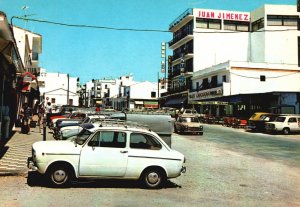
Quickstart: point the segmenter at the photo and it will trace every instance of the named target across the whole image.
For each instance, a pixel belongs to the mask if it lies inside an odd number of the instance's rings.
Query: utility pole
[[[67,74],[67,105],[69,105],[69,74]]]

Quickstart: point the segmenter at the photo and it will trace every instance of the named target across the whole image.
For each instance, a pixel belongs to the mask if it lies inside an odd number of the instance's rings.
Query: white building
[[[224,11],[220,10],[198,9],[188,10],[184,13],[170,25],[170,29],[173,33],[173,39],[169,44],[170,49],[173,49],[172,71],[168,78],[172,83],[166,101],[166,105],[176,105],[192,104],[202,112],[207,110],[214,115],[224,115],[224,113],[231,113],[246,116],[258,109],[267,110],[278,105],[286,104],[295,106],[295,112],[299,113],[299,81],[298,54],[298,37],[300,33],[297,29],[297,23],[299,16],[296,6],[282,5],[265,5],[251,12]],[[287,103],[278,97],[289,96]],[[230,105],[228,108],[223,105]]]
[[[132,109],[153,108],[157,108],[159,107],[158,100],[158,85],[157,83],[153,83],[146,81],[142,82],[136,83],[127,87],[126,86],[125,93],[127,94],[128,108],[128,109]]]
[[[16,26],[13,26],[13,32],[16,43],[26,74],[19,74],[18,82],[17,84],[20,88],[21,93],[18,101],[19,108],[21,108],[23,103],[27,102],[33,108],[35,100],[39,100],[39,91],[37,81],[37,76],[40,70],[39,63],[39,56],[42,52],[42,35],[38,34]]]
[[[15,37],[20,56],[25,68],[25,70],[35,75],[39,72],[39,56],[42,52],[42,35],[35,33],[19,27],[15,26],[13,26],[14,37]]]
[[[41,96],[45,99],[46,102],[50,102],[53,106],[70,105],[78,106],[79,104],[79,96],[78,92],[79,88],[79,78],[75,77],[71,77],[67,74],[57,73],[50,73],[45,71],[47,70],[41,68],[40,72],[40,76],[38,78]]]

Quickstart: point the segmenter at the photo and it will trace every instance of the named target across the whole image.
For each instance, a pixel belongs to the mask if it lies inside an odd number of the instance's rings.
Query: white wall
[[[147,81],[146,81],[144,82],[143,82],[131,85],[130,88],[130,99],[157,99],[157,84],[151,83]],[[151,92],[156,92],[156,97],[154,98],[151,97]]]
[[[247,61],[249,52],[249,33],[227,33],[223,30],[222,33],[194,33],[194,72],[217,64],[225,62],[229,60],[240,61]]]
[[[59,94],[55,94],[53,97],[48,96],[50,101],[51,99],[52,98],[56,98],[56,102],[55,105],[60,104],[67,104],[67,99],[68,81],[67,74],[56,73],[52,73],[46,72],[46,70],[45,69],[41,69],[41,74],[38,78],[39,81],[44,81],[45,85],[44,86],[40,86],[40,94],[42,95],[45,93],[50,94],[48,93],[52,91],[56,91],[59,89],[65,89]],[[78,94],[77,93],[77,77],[69,77],[69,91],[70,91],[69,95],[69,99],[74,99],[73,100],[73,105],[79,105],[79,94]],[[71,96],[75,97],[71,98]],[[76,94],[78,95],[73,95],[74,94]]]

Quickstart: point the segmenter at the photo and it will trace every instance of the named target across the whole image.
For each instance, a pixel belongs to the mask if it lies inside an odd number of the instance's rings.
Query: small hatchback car
[[[174,127],[174,131],[178,133],[190,133],[203,135],[203,125],[201,124],[199,119],[198,116],[192,115],[180,115],[175,122]]]
[[[45,175],[52,185],[57,187],[69,185],[71,180],[76,178],[101,179],[125,179],[140,180],[148,188],[160,188],[167,179],[180,176],[185,170],[184,164],[185,160],[184,155],[172,149],[154,132],[144,128],[135,126],[119,125],[104,125],[102,122],[100,126],[90,129],[83,129],[74,141],[42,141],[34,143],[32,147],[32,157],[28,158],[28,168],[32,170],[36,170],[41,174]]]

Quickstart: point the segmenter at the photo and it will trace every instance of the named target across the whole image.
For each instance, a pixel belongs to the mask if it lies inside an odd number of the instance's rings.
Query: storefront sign
[[[237,12],[229,11],[211,10],[197,10],[196,14],[198,18],[216,19],[230,20],[239,21],[250,21],[250,14],[247,12]]]
[[[221,87],[217,87],[219,88],[210,89],[201,91],[193,92],[189,93],[189,101],[193,101],[207,99],[212,98],[219,97],[223,96],[223,88]]]

